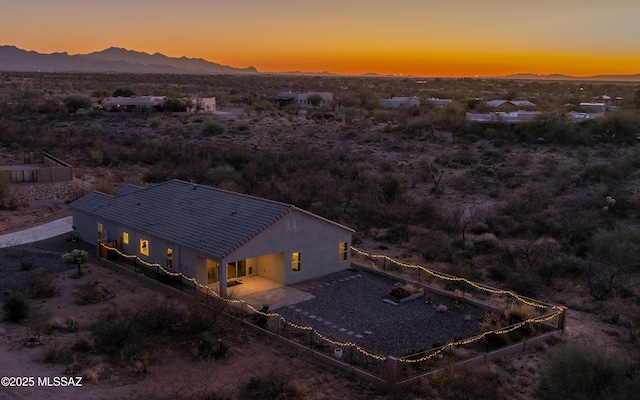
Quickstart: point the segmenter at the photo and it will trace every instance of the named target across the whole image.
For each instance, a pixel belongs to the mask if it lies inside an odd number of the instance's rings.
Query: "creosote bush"
[[[13,322],[18,322],[28,317],[30,312],[30,307],[26,298],[21,294],[17,292],[10,292],[5,301],[3,308],[5,313],[4,318],[5,320]]]

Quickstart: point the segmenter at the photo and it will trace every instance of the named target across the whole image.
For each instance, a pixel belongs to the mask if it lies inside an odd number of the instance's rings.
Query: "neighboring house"
[[[101,105],[102,108],[107,111],[129,111],[146,108],[158,111],[162,110],[166,100],[166,97],[162,96],[140,96],[122,97],[113,97],[102,100]],[[191,102],[195,105],[199,105],[201,108],[197,111],[213,113],[216,111],[216,97],[202,98],[195,96],[190,98]]]
[[[453,101],[451,99],[447,99],[435,98],[431,97],[433,98],[428,98],[427,101],[435,105],[435,107],[439,108],[443,108],[445,107]]]
[[[542,113],[535,111],[524,111],[520,110],[515,112],[502,112],[480,113],[472,113],[466,112],[465,119],[469,121],[483,123],[497,123],[516,124],[530,122],[534,120],[538,116]]]
[[[420,98],[416,96],[410,97],[396,97],[385,99],[380,99],[380,104],[385,108],[389,109],[394,108],[398,108],[402,106],[407,107],[416,106],[420,106]]]
[[[535,103],[525,100],[492,100],[486,102],[486,106],[490,108],[496,109],[498,111],[513,111],[521,109],[531,109],[536,107]]]
[[[127,185],[114,196],[94,191],[70,204],[74,225],[81,240],[88,243],[106,242],[127,254],[134,255],[149,263],[157,263],[170,270],[195,278],[198,283],[218,287],[221,295],[226,295],[228,281],[256,275],[284,284],[291,284],[350,268],[350,249],[353,230],[291,205],[178,180],[173,180],[145,188]]]
[[[194,104],[198,107],[198,112],[211,113],[216,113],[216,97],[202,98],[196,96],[192,100]]]
[[[593,102],[582,102],[584,103],[579,103],[579,107],[582,109],[587,112],[594,113],[604,113],[608,108],[606,103],[600,102],[597,103]]]
[[[605,115],[602,112],[598,113],[589,113],[572,111],[568,113],[567,114],[568,118],[573,122],[580,122],[589,120],[593,120],[601,118]]]
[[[160,111],[165,102],[166,98],[158,96],[139,96],[123,97],[119,96],[105,99],[101,101],[102,108],[108,111],[126,111],[141,108],[152,108]]]
[[[289,104],[297,104],[303,107],[308,108],[312,108],[316,106],[312,102],[308,99],[313,96],[318,96],[322,99],[317,106],[320,107],[330,105],[333,101],[333,94],[330,92],[293,92],[289,91],[287,92],[281,92],[276,95],[276,100],[278,104],[283,106]]]

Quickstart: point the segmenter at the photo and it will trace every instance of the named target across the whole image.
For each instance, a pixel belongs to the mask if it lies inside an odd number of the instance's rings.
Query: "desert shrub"
[[[219,135],[224,133],[225,129],[223,125],[219,122],[216,120],[211,120],[206,123],[201,133],[205,136],[214,136]]]
[[[607,262],[620,266],[628,266],[632,267],[636,270],[640,270],[640,266],[637,259],[640,259],[640,230],[636,229],[620,229],[612,232],[603,232],[593,237],[591,241],[591,248],[595,255]]]
[[[502,281],[506,280],[510,272],[511,268],[507,264],[501,263],[496,263],[490,265],[487,269],[487,274],[488,278],[497,281]]]
[[[18,322],[28,317],[30,312],[30,308],[26,298],[21,294],[17,292],[10,292],[5,301],[3,308],[5,313],[4,318],[5,320],[13,322]]]
[[[96,347],[108,353],[117,351],[128,341],[130,342],[135,339],[138,320],[138,315],[131,310],[126,308],[112,308],[101,314],[94,322],[91,327],[95,342]]]
[[[216,338],[214,334],[209,331],[205,331],[200,334],[196,343],[196,347],[199,355],[202,359],[208,359],[212,357],[216,359],[228,357],[229,353],[229,347],[227,343],[220,338]]]
[[[261,377],[252,377],[242,390],[241,394],[242,398],[249,400],[274,400],[297,399],[304,399],[308,397],[298,384],[293,380],[292,375],[283,373],[274,368],[268,375]]]
[[[504,327],[506,322],[504,316],[495,312],[488,313],[487,311],[484,315],[482,320],[480,324],[480,329],[482,333],[488,332],[492,332]],[[507,336],[504,334],[500,334],[490,333],[485,336],[486,345],[488,349],[492,349],[500,347],[507,343]]]
[[[164,300],[158,301],[151,301],[140,306],[140,318],[146,328],[153,331],[169,331],[176,327],[182,322],[183,316],[183,312],[178,308],[179,304],[171,298],[165,298]]]
[[[264,315],[265,313],[269,313],[269,306],[265,304],[261,309],[261,313],[256,313],[254,316],[255,324],[260,327],[264,329],[266,329],[268,325],[269,320],[268,316]]]
[[[71,348],[71,350],[75,352],[86,353],[91,349],[91,346],[89,342],[85,339],[79,339],[79,340],[75,342]]]
[[[26,287],[26,291],[27,295],[31,298],[49,298],[54,296],[57,292],[57,287],[53,283],[53,279],[51,275],[44,272],[39,273],[31,273],[27,278]]]
[[[206,331],[215,331],[216,324],[220,315],[223,313],[227,305],[227,302],[221,299],[211,299],[208,306],[195,301],[188,302],[186,317],[183,324],[183,328],[189,333],[196,335]]]
[[[578,399],[582,400],[595,399],[618,399],[626,380],[624,377],[625,367],[620,358],[615,358],[604,353],[598,348],[589,346],[568,344],[552,349],[541,365],[538,392],[542,400],[567,400]]]
[[[454,368],[446,369],[433,375],[428,381],[438,394],[434,398],[446,400],[458,400],[469,399],[478,400],[489,399],[493,400],[501,398],[498,391],[500,384],[500,379],[498,373],[492,368],[485,366],[475,368],[463,366]]]
[[[73,355],[71,351],[68,347],[64,346],[54,343],[45,350],[43,356],[43,362],[51,364],[65,364],[70,363],[73,359]]]
[[[424,260],[428,262],[446,262],[451,261],[453,249],[451,245],[451,241],[448,235],[440,231],[435,231],[428,235],[423,237],[417,241],[417,245]]]
[[[74,291],[76,303],[81,305],[92,304],[98,303],[113,297],[113,294],[105,287],[99,282],[95,282],[93,283],[86,283],[78,286],[75,292]]]
[[[525,311],[518,307],[514,307],[507,310],[506,316],[507,324],[512,325],[518,324],[529,319],[530,317]],[[509,332],[509,338],[513,341],[519,341],[529,337],[532,335],[534,327],[529,322],[521,327],[513,331]]]

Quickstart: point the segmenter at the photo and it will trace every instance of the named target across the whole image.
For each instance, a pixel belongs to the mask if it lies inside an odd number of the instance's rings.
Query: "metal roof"
[[[114,196],[94,191],[72,203],[71,208],[122,224],[149,234],[193,249],[216,258],[221,258],[229,254],[294,209],[293,205],[278,202],[178,180],[173,180],[135,191],[132,186]]]

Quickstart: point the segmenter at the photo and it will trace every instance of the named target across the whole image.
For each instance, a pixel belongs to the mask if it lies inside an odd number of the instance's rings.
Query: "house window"
[[[148,240],[141,239],[140,242],[140,253],[147,256],[149,255],[149,245]]]
[[[128,232],[123,232],[122,237],[122,243],[124,244],[128,244],[129,242],[129,236]]]
[[[301,257],[300,252],[295,252],[293,253],[292,254],[292,271],[296,272],[301,270]]]
[[[347,242],[343,242],[339,244],[339,261],[346,261],[348,258],[348,251]]]
[[[166,251],[166,264],[167,268],[172,268],[172,250],[171,248],[167,248]]]

